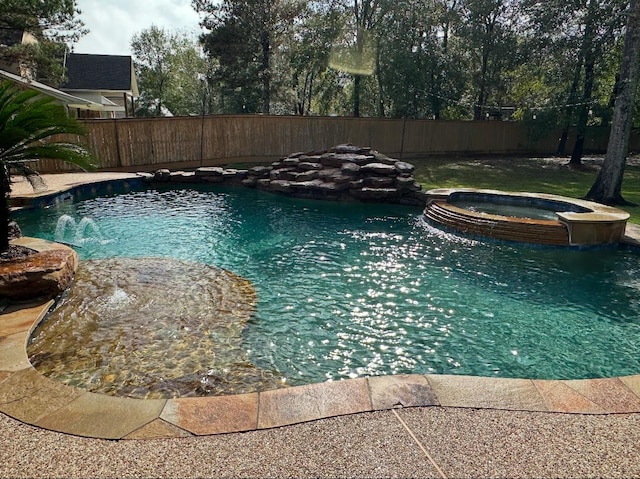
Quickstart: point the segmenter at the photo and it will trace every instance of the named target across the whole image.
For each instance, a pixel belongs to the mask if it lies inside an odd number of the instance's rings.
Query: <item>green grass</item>
[[[414,176],[424,189],[464,187],[547,193],[577,198],[583,197],[588,191],[595,180],[603,157],[590,157],[583,160],[584,168],[580,170],[571,169],[567,167],[568,160],[564,158],[483,158],[430,158],[408,159],[416,168]],[[632,158],[627,163],[622,187],[623,197],[628,201],[640,205],[640,158]],[[617,206],[631,214],[630,222],[640,223],[640,206]]]

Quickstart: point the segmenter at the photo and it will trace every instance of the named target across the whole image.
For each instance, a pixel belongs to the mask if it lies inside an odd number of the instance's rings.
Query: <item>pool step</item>
[[[567,227],[555,220],[546,220],[505,217],[474,212],[453,206],[445,201],[432,201],[425,207],[424,216],[431,222],[462,233],[482,236],[511,241],[562,246],[569,246],[569,237]]]

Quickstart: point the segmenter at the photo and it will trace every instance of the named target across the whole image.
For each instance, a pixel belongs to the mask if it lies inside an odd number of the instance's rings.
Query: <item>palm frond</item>
[[[61,135],[83,135],[85,131],[83,125],[73,118],[69,118],[64,108],[51,97],[44,96],[32,90],[26,90],[16,87],[9,82],[0,83],[0,161],[8,163],[20,162],[26,160],[51,159],[61,160],[84,169],[89,169],[93,167],[90,154],[84,146],[68,141],[52,141],[54,137]]]
[[[45,180],[41,177],[39,173],[32,168],[25,162],[15,162],[11,164],[11,167],[24,177],[25,177],[35,192],[41,191],[45,191],[47,187]]]
[[[10,81],[0,83],[0,252],[9,247],[9,209],[7,199],[10,191],[9,168],[13,168],[27,178],[34,190],[41,186],[41,179],[29,163],[42,159],[60,160],[77,166],[83,169],[89,169],[93,167],[91,155],[85,147],[68,139],[61,141],[60,136],[68,138],[72,135],[84,135],[84,128],[77,120],[68,117],[64,107],[56,102],[53,98],[42,95],[33,90],[19,88]]]

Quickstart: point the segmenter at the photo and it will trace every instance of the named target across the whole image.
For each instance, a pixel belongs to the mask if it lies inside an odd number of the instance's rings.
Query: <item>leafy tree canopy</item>
[[[57,86],[64,81],[63,61],[66,44],[74,42],[87,32],[82,22],[79,18],[80,11],[77,7],[75,0],[1,0],[0,5],[0,29],[26,31],[37,39],[39,43],[31,44],[16,44],[0,49],[0,60],[9,63],[16,63],[21,64],[32,70],[36,78],[50,84]]]
[[[39,38],[47,38],[62,41],[76,41],[85,33],[82,21],[77,17],[80,13],[75,0],[4,0],[0,5],[0,18],[6,27],[26,30]]]
[[[221,110],[227,112],[270,113],[273,101],[278,102],[283,101],[288,92],[285,85],[289,84],[290,60],[286,53],[286,40],[293,36],[309,3],[301,0],[225,0],[221,2],[209,0],[192,0],[192,5],[203,17],[201,25],[207,32],[201,37],[206,53],[216,64],[213,80],[220,92]]]
[[[217,92],[219,112],[322,114],[461,119],[510,119],[545,122],[544,129],[608,125],[612,117],[612,99],[616,89],[627,0],[411,0],[318,0],[303,2],[292,0],[192,0],[192,7],[201,14],[205,34],[200,37],[212,69],[211,87]]]
[[[206,91],[208,66],[195,39],[190,38],[186,33],[174,32],[153,25],[134,35],[131,41],[131,45],[141,93],[138,104],[138,114],[145,116],[161,116],[169,113],[177,115],[199,114],[205,106],[203,102]]]

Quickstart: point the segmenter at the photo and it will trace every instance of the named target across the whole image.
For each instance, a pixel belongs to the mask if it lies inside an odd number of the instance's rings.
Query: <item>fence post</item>
[[[114,131],[116,150],[116,163],[118,167],[123,167],[122,163],[120,149],[119,133],[118,131],[117,120],[115,117],[113,120],[114,127]]]

